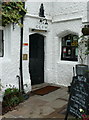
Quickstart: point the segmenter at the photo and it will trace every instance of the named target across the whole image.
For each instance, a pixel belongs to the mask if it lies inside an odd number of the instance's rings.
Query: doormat
[[[42,96],[49,93],[54,91],[60,88],[61,87],[53,86],[47,86],[33,91],[31,91],[31,93],[39,95],[43,95]]]

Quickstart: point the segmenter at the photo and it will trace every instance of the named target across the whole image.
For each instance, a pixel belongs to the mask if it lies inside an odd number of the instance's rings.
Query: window
[[[70,34],[62,38],[62,49],[61,60],[75,61],[79,60],[78,59],[78,37],[79,36]]]
[[[3,30],[0,30],[0,57],[3,57],[3,48],[4,50],[3,46],[4,48],[3,43]]]

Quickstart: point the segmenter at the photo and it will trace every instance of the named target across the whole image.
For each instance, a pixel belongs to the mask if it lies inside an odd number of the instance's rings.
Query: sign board
[[[48,26],[44,24],[37,24],[35,27],[35,29],[40,30],[47,30],[47,28]]]
[[[80,109],[83,109],[85,114],[89,114],[89,83],[86,82],[86,78],[83,76],[76,76],[75,78],[74,76],[71,87],[71,91],[68,104],[67,113],[69,113],[74,116],[77,117],[81,117],[82,113],[81,114]]]
[[[48,24],[46,19],[42,19],[41,21],[37,21],[36,25],[35,23],[33,27],[28,30],[32,29],[30,30],[32,31],[36,31],[41,32],[45,31],[46,33],[48,29]]]

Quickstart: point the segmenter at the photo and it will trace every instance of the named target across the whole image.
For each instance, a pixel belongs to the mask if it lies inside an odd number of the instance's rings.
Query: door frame
[[[46,45],[45,47],[46,43],[46,35],[41,33],[33,32],[35,33],[31,33],[30,32],[29,37],[32,35],[36,34],[40,35],[44,37],[44,83],[46,80],[46,76],[45,78],[46,74],[46,70],[45,72],[46,68],[45,70],[46,66],[45,61],[46,47]],[[29,54],[30,52],[30,45],[29,47]],[[30,62],[30,55],[29,57],[29,62]],[[30,43],[30,38],[29,40],[29,45]],[[30,74],[30,69],[29,71],[29,76]],[[31,76],[30,79],[31,81]],[[29,67],[30,67],[30,66],[29,65]],[[29,68],[28,67],[28,69],[29,69]],[[32,85],[31,84],[31,86],[32,86]],[[29,64],[30,64],[30,63],[29,63]]]

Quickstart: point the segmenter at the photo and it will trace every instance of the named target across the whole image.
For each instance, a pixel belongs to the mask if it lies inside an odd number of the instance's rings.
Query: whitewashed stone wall
[[[20,52],[19,54],[20,50],[20,29],[16,24],[15,29],[16,30],[13,30],[13,26],[12,25],[8,25],[8,26],[4,28],[4,57],[0,58],[0,64],[2,61],[2,73],[1,72],[0,74],[2,74],[1,78],[2,85],[3,85],[5,89],[6,85],[7,85],[8,88],[9,86],[9,84],[13,86],[14,84],[17,88],[19,85],[18,86],[18,81],[16,77],[18,74],[19,76],[19,60]]]
[[[26,9],[27,9],[29,14],[33,16],[39,16],[39,12],[40,6],[42,2],[37,1],[39,2],[33,2],[32,0],[32,2],[28,0],[27,0],[26,5]],[[44,11],[45,17],[52,18],[53,10],[53,3],[51,2],[43,2],[44,6]]]
[[[43,2],[44,6],[45,14],[46,19],[47,17],[48,23],[48,29],[46,33],[44,32],[38,32],[38,34],[41,34],[45,36],[45,43],[44,50],[45,54],[44,65],[44,76],[45,82],[58,84],[61,85],[68,86],[72,80],[73,72],[73,66],[74,66],[79,62],[66,61],[62,61],[60,55],[61,57],[61,38],[66,35],[72,33],[80,36],[81,35],[82,23],[83,22],[87,21],[87,10],[88,12],[87,5],[88,5],[87,2],[68,2],[70,3],[64,2],[59,2],[55,1],[57,2]],[[5,28],[4,33],[4,57],[0,58],[0,67],[3,69],[0,69],[0,78],[2,83],[4,87],[9,84],[14,85],[17,87],[18,87],[18,81],[16,77],[18,74],[19,76],[19,70],[20,50],[20,29],[17,24],[15,27],[15,30],[13,30],[13,26],[9,25]],[[23,73],[24,87],[26,92],[31,90],[31,81],[29,71],[29,35],[33,34],[36,32],[32,32],[31,29],[36,27],[40,19],[39,14],[39,9],[42,2],[32,2],[27,1],[26,3],[26,7],[28,12],[24,19],[24,34],[23,39],[24,37],[23,43],[28,43],[28,45],[27,46],[23,46],[23,54],[28,54],[28,60],[23,60]]]
[[[87,3],[85,2],[50,2],[47,3],[47,7],[46,4],[46,2],[44,2],[44,8],[47,13],[45,13],[46,18],[49,18],[53,21],[50,23],[52,23],[50,27],[46,37],[47,41],[46,46],[46,50],[45,69],[45,82],[58,84],[68,86],[72,80],[73,72],[73,66],[74,66],[79,62],[66,61],[62,61],[60,55],[61,57],[61,38],[70,33],[75,34],[80,36],[81,35],[82,23],[82,22],[87,20]],[[41,2],[33,2],[35,3],[28,2],[27,4],[29,13],[28,14],[34,13],[33,14],[33,16],[38,16],[40,6]],[[49,12],[51,13],[51,17],[50,17]],[[31,5],[33,6],[31,9]],[[51,9],[48,9],[49,8]]]
[[[54,30],[53,31],[54,40],[55,44],[53,44],[53,52],[55,55],[53,56],[54,60],[54,71],[56,78],[56,82],[59,84],[63,85],[68,86],[72,80],[73,72],[73,66],[75,66],[75,64],[79,63],[77,62],[69,61],[65,61],[61,60],[61,44],[62,40],[61,38],[68,34],[72,34],[71,33],[75,35],[79,35],[80,33],[82,22],[82,20],[80,19],[76,20],[78,19],[74,20],[72,20],[71,22],[71,20],[63,22],[55,23],[53,25]],[[56,69],[56,73],[55,71]]]
[[[24,54],[28,54],[28,60],[24,61],[23,62],[24,80],[27,81],[27,85],[28,83],[28,77],[29,79],[30,84],[28,85],[31,90],[31,81],[29,71],[29,35],[34,34],[37,32],[32,32],[31,29],[35,29],[37,24],[39,23],[40,18],[36,16],[33,16],[27,15],[24,20],[24,27],[25,25],[24,30],[24,43],[28,43],[28,46],[24,46],[23,48],[23,52]],[[51,30],[50,32],[51,24],[49,19],[48,21],[49,25],[48,30],[48,32],[38,32],[38,34],[40,34],[44,36],[44,41],[45,47],[44,45],[45,51],[44,49],[45,54],[44,61],[44,70],[45,74],[44,72],[45,75],[44,76],[45,82],[49,82],[47,80],[47,73],[48,75],[47,70],[47,65],[49,69],[49,67],[52,67],[52,61],[51,63],[52,59],[52,56],[48,55],[53,53],[49,52],[52,51],[52,44],[51,47],[50,45],[50,41],[52,34]],[[49,45],[50,47],[50,49],[49,50]],[[48,60],[50,60],[50,64],[49,61]],[[50,56],[50,59],[47,58],[49,58]]]
[[[87,8],[87,3],[85,2],[54,2],[53,6],[54,10],[53,15],[53,20],[56,21],[68,19],[73,19],[81,17],[83,17],[83,13],[86,12]]]

